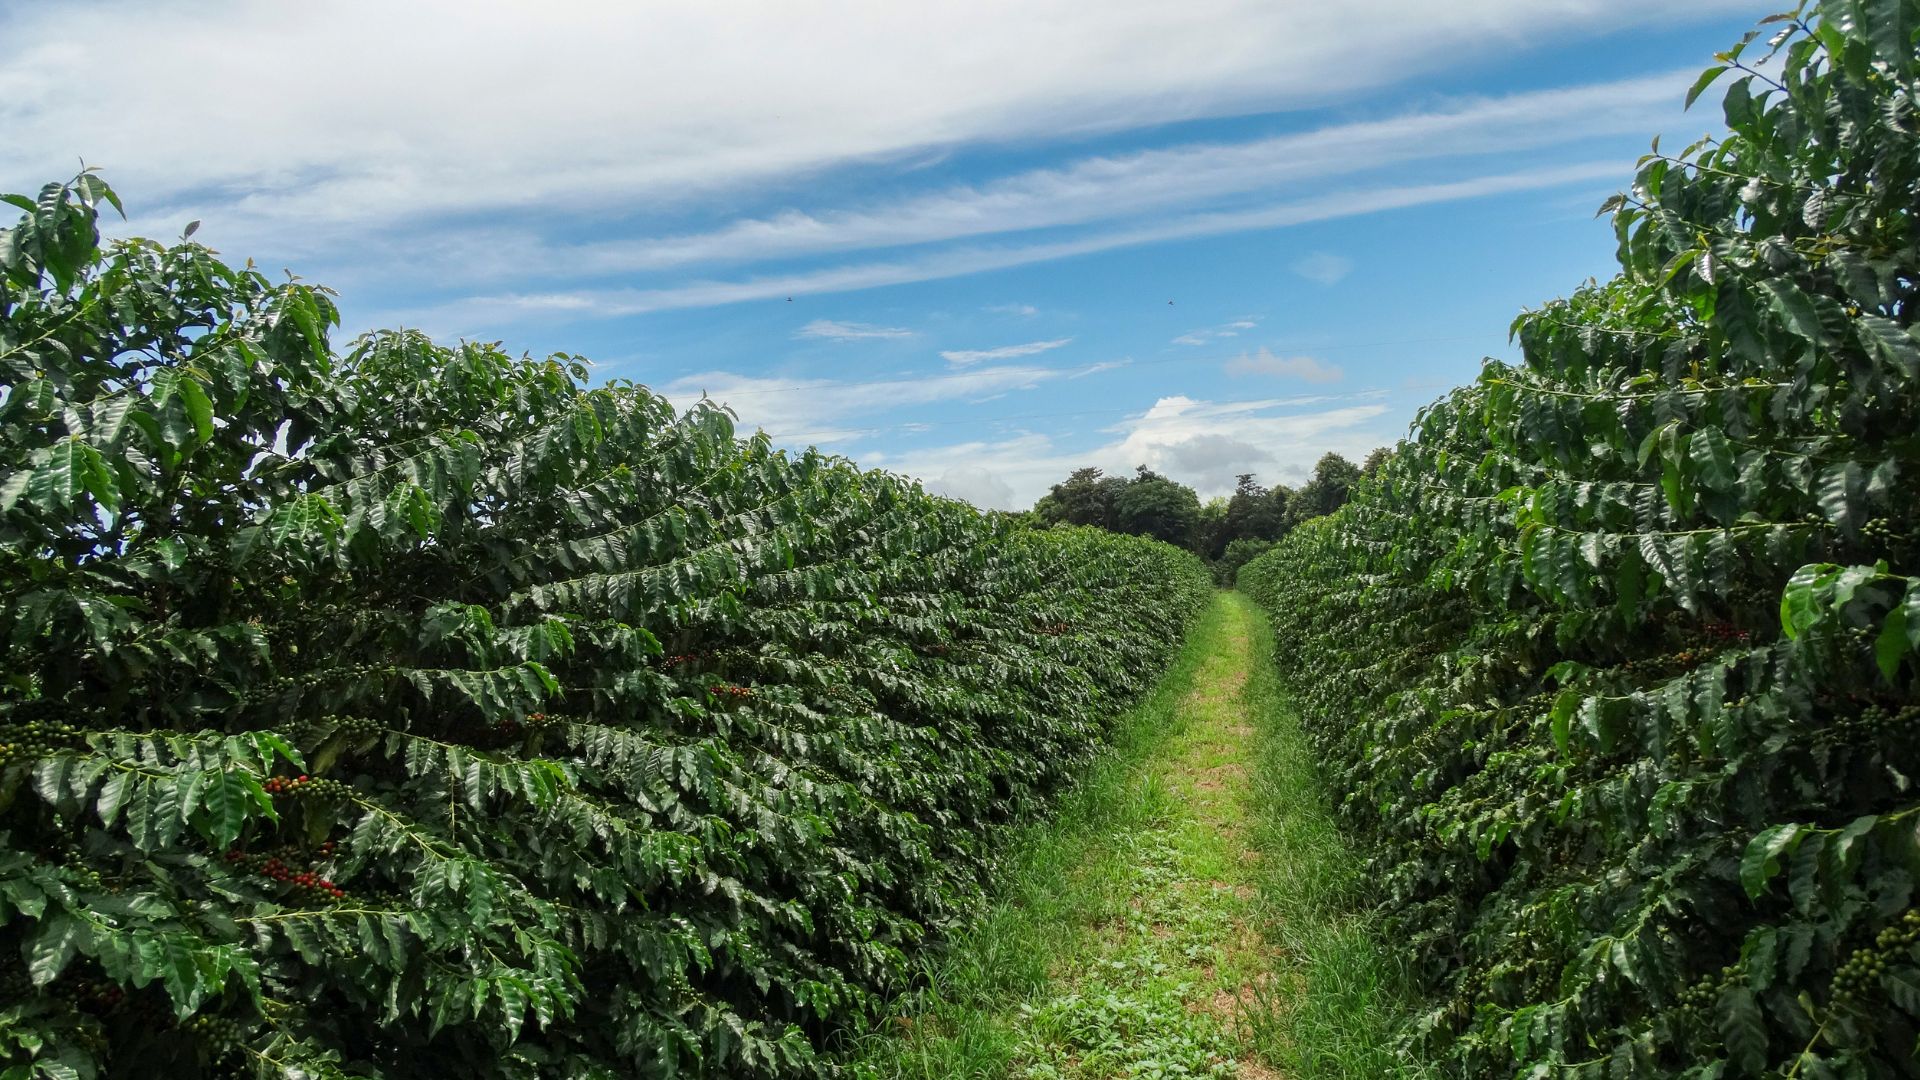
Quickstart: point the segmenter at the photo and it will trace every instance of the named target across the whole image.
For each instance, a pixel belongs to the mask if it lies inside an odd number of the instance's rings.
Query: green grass
[[[1049,821],[1029,829],[1013,844],[993,905],[927,966],[924,990],[901,1001],[892,1019],[855,1041],[851,1074],[870,1080],[1057,1080],[1115,1077],[1410,1077],[1388,1048],[1390,1028],[1399,1015],[1398,973],[1358,908],[1356,863],[1323,811],[1310,753],[1278,693],[1266,623],[1243,595],[1223,592],[1201,620],[1153,694],[1118,723],[1113,753],[1084,779]]]
[[[1326,798],[1309,741],[1279,687],[1272,662],[1258,664],[1247,686],[1246,703],[1261,732],[1260,767],[1255,770],[1252,797],[1257,825],[1254,843],[1264,854],[1259,880],[1267,934],[1277,950],[1276,979],[1247,1014],[1254,1042],[1266,1059],[1300,1080],[1431,1076],[1436,1074],[1394,1051],[1392,1033],[1411,1007],[1405,966],[1385,945],[1364,895],[1363,861],[1340,834],[1326,808]],[[1259,656],[1273,657],[1271,634],[1263,620],[1257,631]]]

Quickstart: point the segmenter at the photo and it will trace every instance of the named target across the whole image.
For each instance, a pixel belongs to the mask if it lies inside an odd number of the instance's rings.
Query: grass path
[[[1346,913],[1355,903],[1353,863],[1319,807],[1310,754],[1278,702],[1265,619],[1243,595],[1223,592],[1204,616],[1156,693],[1129,716],[1117,734],[1117,753],[1070,797],[1054,820],[1025,837],[1002,880],[997,906],[928,972],[929,991],[861,1047],[855,1074],[878,1078],[1051,1078],[1381,1076],[1399,1071],[1385,1048],[1387,971],[1367,927]]]

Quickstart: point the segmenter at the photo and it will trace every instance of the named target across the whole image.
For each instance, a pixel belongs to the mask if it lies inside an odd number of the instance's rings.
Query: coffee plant
[[[328,292],[226,265],[202,245],[100,240],[99,214],[119,201],[94,174],[6,200],[23,214],[0,243],[0,1077],[745,1077],[831,1073],[833,1035],[908,984],[913,954],[976,905],[1006,825],[1032,816],[1099,749],[1106,723],[1160,671],[1211,587],[1196,558],[1149,540],[1078,529],[1037,533],[831,456],[780,453],[708,402],[681,413],[642,387],[617,381],[590,387],[578,358],[516,359],[485,343],[443,347],[414,332],[374,333],[335,353]]]
[[[1631,189],[1606,204],[1618,236],[1619,274],[1517,319],[1520,363],[1488,362],[1478,380],[1424,409],[1411,435],[1341,513],[1303,526],[1239,576],[1274,616],[1295,699],[1325,759],[1345,822],[1371,845],[1380,896],[1432,1002],[1405,1031],[1408,1045],[1456,1075],[1479,1077],[1888,1077],[1920,1075],[1920,908],[1920,789],[1920,340],[1913,331],[1920,252],[1919,4],[1914,0],[1826,0],[1765,20],[1693,85],[1723,93],[1727,136],[1642,158]]]

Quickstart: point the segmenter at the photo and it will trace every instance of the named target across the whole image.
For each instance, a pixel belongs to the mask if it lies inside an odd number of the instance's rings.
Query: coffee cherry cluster
[[[69,724],[34,720],[24,723],[0,726],[0,766],[38,759],[56,751],[74,747],[81,730]]]
[[[1744,644],[1751,640],[1752,634],[1731,624],[1723,623],[1709,623],[1701,628],[1701,633],[1710,641],[1726,645]]]
[[[335,733],[364,738],[378,736],[386,730],[387,725],[379,720],[367,717],[331,715],[325,719],[332,725]]]
[[[227,853],[226,860],[236,866],[252,865],[256,872],[276,882],[290,886],[307,894],[309,898],[318,901],[337,901],[345,898],[346,893],[332,881],[316,872],[297,870],[276,856],[253,856],[236,850]],[[330,841],[321,848],[322,856],[331,856],[334,844]]]
[[[667,656],[662,659],[661,663],[663,667],[674,667],[695,662],[702,659],[703,654],[693,653],[686,653]]]
[[[1907,534],[1896,530],[1893,521],[1883,517],[1870,520],[1861,527],[1861,534],[1864,539],[1882,545],[1891,545],[1907,538]]]
[[[1876,988],[1880,977],[1887,973],[1890,960],[1907,951],[1920,937],[1920,910],[1908,910],[1897,923],[1881,930],[1876,936],[1873,944],[1856,949],[1836,971],[1832,983],[1832,996],[1835,1006],[1854,1005]]]
[[[710,693],[719,698],[737,700],[751,697],[753,693],[752,688],[732,685],[717,685],[708,688]]]
[[[239,1022],[228,1017],[207,1015],[203,1014],[192,1018],[183,1025],[207,1047],[212,1057],[218,1058],[232,1052],[244,1038],[245,1030]]]
[[[521,738],[529,734],[535,734],[568,722],[569,717],[535,711],[522,718],[505,717],[495,722],[486,729],[487,735],[496,740],[495,745]]]
[[[1896,710],[1883,705],[1875,704],[1863,708],[1858,717],[1859,721],[1868,726],[1881,728],[1892,727],[1906,727],[1920,722],[1920,704],[1908,705]]]
[[[1680,991],[1677,997],[1677,1004],[1683,1009],[1707,1010],[1713,1007],[1722,992],[1734,982],[1738,974],[1738,966],[1730,965],[1723,968],[1716,974],[1706,976],[1690,986]]]
[[[282,683],[298,686],[315,687],[330,683],[336,683],[364,676],[389,672],[392,668],[366,664],[335,667],[284,676]]]
[[[1715,656],[1714,650],[1702,647],[1685,649],[1666,655],[1626,661],[1621,664],[1621,669],[1646,678],[1665,678],[1690,670]]]
[[[1061,622],[1045,623],[1036,626],[1036,631],[1041,634],[1051,636],[1059,636],[1070,632],[1072,628],[1069,623],[1062,621]]]
[[[281,777],[271,777],[264,782],[263,787],[268,794],[277,797],[308,798],[332,798],[343,799],[351,797],[353,790],[350,786],[338,781],[312,778],[306,775],[291,778]]]
[[[115,1010],[125,1003],[128,995],[124,987],[112,981],[87,975],[74,975],[71,970],[47,991],[55,996],[91,1013],[102,1014]]]

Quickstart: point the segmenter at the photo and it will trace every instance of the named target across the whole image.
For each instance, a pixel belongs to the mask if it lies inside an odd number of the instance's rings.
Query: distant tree
[[[1240,539],[1276,539],[1281,535],[1284,525],[1284,497],[1276,503],[1272,492],[1256,482],[1253,474],[1240,474],[1237,478],[1236,490],[1228,502],[1225,543]]]
[[[1115,506],[1115,531],[1148,536],[1182,546],[1190,546],[1200,517],[1200,503],[1193,489],[1155,473],[1143,465],[1138,468],[1136,477],[1121,490]]]
[[[1099,468],[1088,467],[1074,471],[1067,480],[1055,485],[1036,504],[1033,510],[1036,519],[1042,524],[1058,524],[1091,525],[1119,532],[1115,514],[1119,493],[1126,488],[1128,481],[1119,477],[1105,477]]]
[[[1380,471],[1393,457],[1394,449],[1387,447],[1380,447],[1371,452],[1361,466],[1361,470],[1364,475],[1370,478],[1378,475]]]
[[[1300,488],[1289,501],[1286,516],[1288,530],[1306,520],[1331,513],[1348,501],[1352,485],[1362,476],[1359,467],[1338,454],[1330,452],[1317,461],[1312,479]]]
[[[1288,526],[1288,513],[1292,500],[1296,494],[1295,490],[1284,485],[1275,485],[1268,493],[1267,497],[1270,507],[1268,511],[1275,523],[1273,539],[1277,539],[1286,533]]]
[[[1200,515],[1194,530],[1192,550],[1203,558],[1210,560],[1219,558],[1225,547],[1233,538],[1228,528],[1229,500],[1224,497],[1215,497],[1201,506]]]

